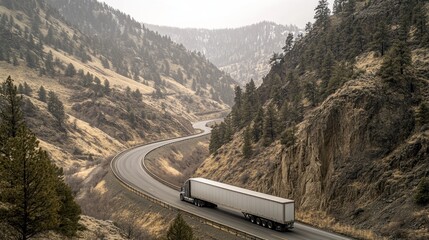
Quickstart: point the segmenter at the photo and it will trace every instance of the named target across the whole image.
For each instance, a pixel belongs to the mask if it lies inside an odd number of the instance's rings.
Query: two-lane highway
[[[245,220],[241,213],[220,207],[215,209],[207,208],[200,208],[188,203],[179,201],[179,192],[159,182],[148,174],[143,167],[144,159],[147,154],[155,149],[172,143],[202,136],[210,133],[212,129],[206,126],[210,121],[197,122],[193,125],[195,129],[202,129],[201,133],[190,136],[158,142],[130,149],[119,154],[114,159],[111,164],[112,169],[117,177],[131,187],[161,201],[165,202],[173,207],[205,218],[239,230],[263,239],[277,239],[300,240],[320,240],[325,239],[344,240],[350,238],[327,232],[301,224],[295,223],[295,227],[292,231],[284,232],[277,232],[251,223]]]

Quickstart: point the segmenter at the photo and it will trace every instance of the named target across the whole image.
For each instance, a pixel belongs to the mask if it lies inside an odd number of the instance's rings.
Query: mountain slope
[[[161,36],[149,30],[129,16],[94,0],[75,1],[63,0],[47,0],[51,5],[60,11],[66,20],[75,25],[91,38],[91,48],[105,56],[101,60],[111,62],[113,69],[120,74],[134,79],[138,81],[151,80],[156,88],[162,88],[166,86],[165,79],[170,79],[183,86],[196,92],[197,95],[207,98],[211,98],[216,101],[231,104],[233,95],[231,87],[234,83],[232,79],[220,71],[201,55],[188,51],[181,45],[173,43],[169,38]]]
[[[261,22],[252,25],[234,29],[218,29],[214,30],[202,29],[185,29],[152,25],[146,24],[148,28],[161,34],[169,36],[174,41],[178,43],[182,43],[186,48],[203,53],[212,62],[221,69],[228,73],[242,85],[246,85],[252,78],[258,86],[262,83],[262,78],[269,72],[269,57],[275,52],[279,52],[283,47],[288,34],[292,33],[296,36],[303,33],[298,27],[291,25],[288,26],[276,24],[271,22]]]
[[[216,179],[295,200],[298,219],[323,227],[346,233],[363,239],[377,239],[383,237],[391,239],[428,239],[428,201],[416,201],[418,196],[429,196],[429,191],[422,186],[428,185],[429,134],[428,130],[429,116],[427,108],[429,102],[428,57],[428,30],[427,15],[428,3],[421,1],[376,0],[371,2],[357,1],[339,1],[341,8],[337,6],[333,16],[327,15],[326,6],[319,6],[316,10],[317,19],[312,30],[289,51],[284,58],[278,58],[261,86],[256,91],[248,84],[244,93],[236,95],[236,103],[226,121],[213,132],[211,142],[213,156],[205,161],[195,175]]]
[[[190,122],[195,120],[205,113],[225,111],[229,109],[226,103],[231,96],[233,82],[213,65],[202,57],[192,53],[180,46],[144,28],[139,39],[138,33],[126,35],[122,32],[114,36],[107,34],[86,34],[76,26],[71,25],[58,11],[43,0],[0,0],[0,79],[4,80],[11,75],[24,99],[23,110],[26,122],[39,139],[41,147],[49,153],[57,166],[63,168],[66,180],[76,194],[83,192],[80,203],[99,205],[94,188],[109,172],[109,157],[136,144],[192,134],[194,130]],[[103,219],[110,218],[123,221],[128,219],[103,211]],[[171,75],[181,69],[183,74],[181,79]],[[90,1],[86,4],[79,7],[90,9]],[[131,77],[131,69],[139,72]],[[191,89],[194,81],[196,90]],[[162,219],[162,215],[152,221]],[[144,55],[137,51],[146,51]],[[112,190],[103,188],[103,192]],[[107,203],[102,207],[112,206]],[[143,42],[148,45],[140,46]],[[150,224],[143,227],[149,228]]]

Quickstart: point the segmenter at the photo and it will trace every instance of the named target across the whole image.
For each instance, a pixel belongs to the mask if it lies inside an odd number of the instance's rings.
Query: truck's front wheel
[[[184,201],[184,197],[183,194],[180,194],[180,200],[183,201]]]

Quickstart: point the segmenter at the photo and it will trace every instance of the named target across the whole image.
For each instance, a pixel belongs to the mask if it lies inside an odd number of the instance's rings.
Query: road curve
[[[190,136],[162,141],[149,144],[129,149],[117,155],[113,160],[111,164],[112,170],[120,180],[136,190],[144,193],[151,197],[162,201],[173,207],[216,222],[222,223],[228,226],[257,237],[264,239],[285,240],[320,240],[324,239],[341,240],[350,239],[343,236],[327,232],[301,224],[295,222],[295,228],[287,232],[278,232],[261,227],[246,221],[241,213],[228,209],[220,207],[216,209],[206,208],[200,208],[188,203],[179,201],[179,192],[159,182],[153,178],[146,172],[142,166],[143,161],[146,155],[155,149],[172,143],[202,136],[210,133],[212,128],[206,127],[208,123],[215,120],[209,121],[204,121],[193,124],[193,128],[203,130],[200,133]]]

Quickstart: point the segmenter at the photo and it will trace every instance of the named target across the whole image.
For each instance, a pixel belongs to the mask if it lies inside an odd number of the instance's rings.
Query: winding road
[[[319,240],[326,239],[341,240],[350,239],[343,236],[316,229],[303,224],[295,223],[295,228],[287,232],[277,232],[251,223],[245,220],[242,214],[233,210],[220,207],[215,209],[207,208],[200,208],[188,203],[179,201],[179,192],[161,183],[149,175],[143,168],[144,159],[147,154],[155,149],[172,143],[202,136],[210,133],[212,129],[206,126],[211,120],[196,123],[192,126],[196,129],[201,129],[203,132],[191,136],[167,140],[133,148],[120,153],[112,160],[111,167],[116,177],[133,189],[141,192],[153,198],[160,200],[173,207],[212,221],[217,222],[262,239],[303,240]]]

